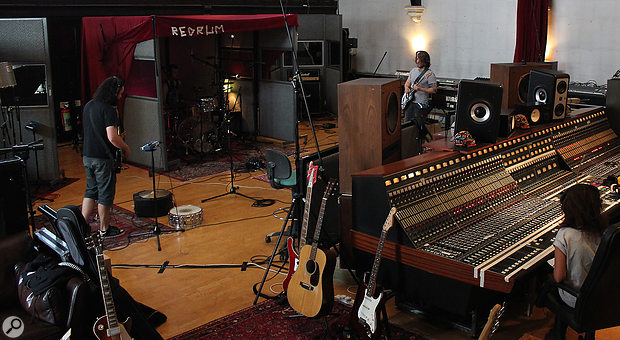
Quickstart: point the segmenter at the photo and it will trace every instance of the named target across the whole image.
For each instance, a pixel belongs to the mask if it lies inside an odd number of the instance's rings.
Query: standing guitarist
[[[426,136],[430,134],[424,123],[424,119],[429,109],[429,94],[433,94],[437,92],[437,80],[435,74],[430,69],[430,55],[425,51],[417,51],[415,58],[416,67],[413,67],[405,84],[405,93],[404,100],[406,102],[403,108],[405,115],[405,121],[414,121],[419,128],[420,150],[422,150],[422,143]]]
[[[130,149],[123,139],[124,133],[119,136],[119,118],[115,107],[122,96],[124,91],[124,83],[120,78],[113,76],[104,80],[96,90],[92,100],[85,105],[82,119],[84,131],[83,154],[83,163],[85,168],[87,181],[82,206],[82,214],[87,221],[96,204],[99,216],[100,231],[104,237],[110,237],[122,234],[123,230],[109,224],[111,208],[114,200],[116,180],[115,158],[116,148],[121,149],[127,158],[130,154]]]

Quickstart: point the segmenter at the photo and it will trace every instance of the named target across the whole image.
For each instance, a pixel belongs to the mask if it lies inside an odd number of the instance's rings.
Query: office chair
[[[594,339],[596,330],[620,325],[620,228],[617,224],[607,228],[603,234],[591,267],[580,289],[576,290],[563,284],[555,282],[553,279],[545,283],[537,301],[538,307],[548,307],[556,316],[556,323],[561,322],[562,328],[569,326],[579,333],[586,333],[585,340]],[[577,298],[574,309],[564,303],[557,293],[557,288],[561,288]]]
[[[289,158],[283,153],[279,151],[271,149],[265,150],[266,167],[268,179],[270,184],[274,189],[293,188],[297,185],[297,181],[296,170],[293,170]],[[266,235],[265,242],[267,243],[271,242],[271,237],[276,237],[280,235],[280,232],[276,232]],[[288,212],[289,207],[280,208],[273,212],[275,217],[278,211],[284,211]],[[290,236],[291,234],[290,228],[281,236]]]

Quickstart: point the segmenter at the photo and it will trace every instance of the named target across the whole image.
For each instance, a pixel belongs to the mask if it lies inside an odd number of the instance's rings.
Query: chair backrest
[[[589,271],[580,290],[580,294],[576,302],[575,309],[575,318],[584,330],[596,330],[620,325],[620,227],[617,225],[612,225],[605,230]]]
[[[285,187],[279,184],[275,181],[276,179],[280,180],[289,178],[292,174],[292,166],[290,161],[287,156],[283,153],[277,150],[270,149],[266,149],[265,154],[267,173],[271,186],[278,189]]]

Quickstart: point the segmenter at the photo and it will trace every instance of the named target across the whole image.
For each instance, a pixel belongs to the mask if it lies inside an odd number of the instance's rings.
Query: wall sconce
[[[411,6],[406,6],[405,9],[407,13],[411,19],[414,23],[419,23],[421,20],[421,18],[425,8],[422,4],[422,0],[410,0]]]

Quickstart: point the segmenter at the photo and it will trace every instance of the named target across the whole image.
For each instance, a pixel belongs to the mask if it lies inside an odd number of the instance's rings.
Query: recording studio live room
[[[126,340],[239,339],[594,340],[620,339],[620,42],[620,2],[564,0],[402,0],[380,1],[340,0],[126,0],[104,1],[25,0],[0,2],[0,339],[69,339]]]

